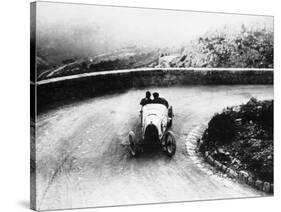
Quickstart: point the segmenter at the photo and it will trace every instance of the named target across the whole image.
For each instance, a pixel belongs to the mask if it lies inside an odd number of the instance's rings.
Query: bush
[[[271,127],[273,126],[273,100],[269,101],[258,101],[257,99],[253,98],[251,98],[246,104],[241,106],[241,114],[243,119],[248,122],[251,121],[258,122],[264,125]]]
[[[201,146],[200,151],[209,151],[213,153],[213,157],[223,163],[233,167],[239,170],[247,170],[254,174],[255,177],[264,181],[273,182],[273,104],[273,100],[259,101],[252,97],[247,103],[237,107],[227,108],[220,114],[215,114],[213,118],[209,121],[208,127],[203,136],[203,145]],[[239,162],[233,162],[235,157]]]
[[[267,105],[264,105],[266,106],[262,108],[261,115],[261,120],[264,125],[268,125],[269,127],[273,127],[273,123],[274,121],[273,119],[274,115],[273,100],[271,101],[269,101]]]
[[[222,144],[225,143],[230,143],[233,139],[235,137],[236,129],[234,118],[229,114],[225,112],[224,112],[220,114],[215,114],[208,124],[207,134],[208,136],[208,140],[210,140],[216,143]]]
[[[190,42],[182,52],[183,56],[176,62],[176,66],[181,67],[211,67],[215,68],[217,67],[254,68],[273,68],[273,30],[261,26],[255,28],[242,25],[239,31],[230,33],[227,29],[225,30],[210,32],[196,40]]]

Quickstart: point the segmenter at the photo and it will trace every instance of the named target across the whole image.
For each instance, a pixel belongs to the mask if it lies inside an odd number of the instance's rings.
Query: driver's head
[[[159,93],[158,92],[154,92],[153,95],[154,99],[160,98],[159,97]]]
[[[148,98],[148,100],[151,96],[151,94],[148,90],[146,93],[146,98]]]

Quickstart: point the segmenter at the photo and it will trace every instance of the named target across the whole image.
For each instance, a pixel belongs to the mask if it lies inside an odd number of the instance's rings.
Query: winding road
[[[169,202],[198,200],[263,196],[267,194],[255,190],[246,185],[239,183],[227,178],[214,170],[207,163],[196,163],[190,158],[185,146],[186,137],[193,128],[208,121],[215,112],[220,112],[223,108],[247,102],[252,96],[261,99],[273,99],[273,86],[253,85],[249,86],[237,85],[234,86],[198,86],[159,88],[133,89],[121,93],[103,96],[61,107],[40,115],[37,119],[36,163],[37,167],[36,173],[37,189],[37,205],[40,210],[50,209],[90,207],[135,204]],[[139,102],[147,89],[153,92],[157,91],[173,105],[175,114],[173,130],[177,141],[177,151],[174,157],[170,159],[159,150],[144,153],[135,158],[131,157],[127,148],[121,144],[126,144],[128,132],[136,129],[139,123]]]

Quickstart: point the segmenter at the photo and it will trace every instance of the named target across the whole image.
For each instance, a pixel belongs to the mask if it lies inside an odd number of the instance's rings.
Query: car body
[[[159,103],[148,103],[142,107],[140,112],[141,120],[141,138],[136,138],[135,133],[131,131],[129,134],[129,139],[131,154],[136,155],[139,151],[139,147],[142,145],[154,143],[158,143],[169,156],[174,156],[176,149],[176,145],[174,136],[171,130],[173,115],[172,107],[168,108],[163,104]]]

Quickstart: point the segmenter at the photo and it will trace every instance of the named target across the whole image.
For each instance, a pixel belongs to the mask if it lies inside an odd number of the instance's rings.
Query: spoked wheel
[[[169,157],[171,157],[175,154],[176,150],[176,143],[175,138],[172,132],[171,131],[167,131],[165,134],[164,141],[164,150]]]
[[[136,142],[135,133],[132,131],[130,131],[129,134],[129,148],[132,156],[136,156],[137,152],[137,146]]]

